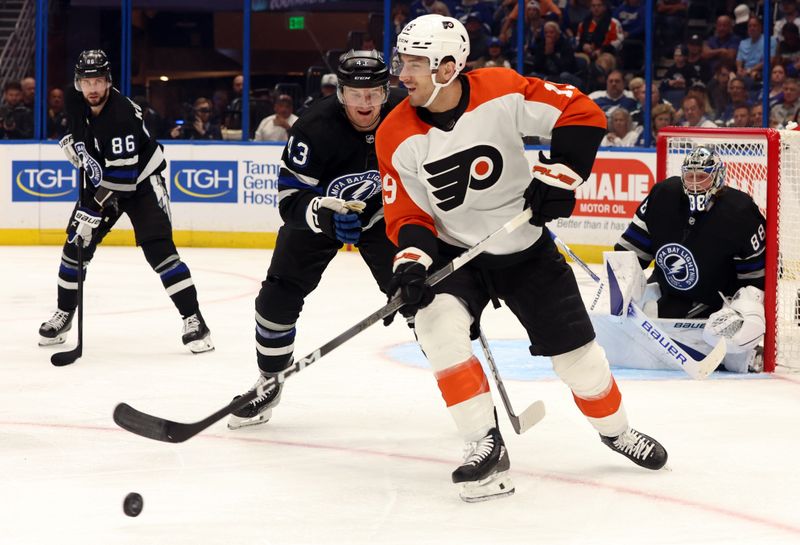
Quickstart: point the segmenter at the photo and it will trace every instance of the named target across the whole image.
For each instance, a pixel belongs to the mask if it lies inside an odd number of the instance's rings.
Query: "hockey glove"
[[[753,286],[747,286],[739,289],[730,301],[723,297],[724,301],[723,308],[710,315],[703,331],[703,339],[712,346],[723,336],[726,340],[727,351],[731,353],[741,353],[749,351],[761,342],[766,330],[764,304],[764,295],[763,291]]]
[[[73,218],[68,227],[67,233],[69,243],[77,245],[81,243],[84,248],[90,245],[94,230],[101,224],[101,213],[86,207],[80,206],[75,211]]]
[[[80,157],[76,151],[74,145],[73,134],[67,134],[59,141],[59,145],[69,161],[75,168],[80,168],[82,164]]]
[[[533,168],[533,179],[523,194],[524,202],[524,209],[531,208],[532,216],[530,223],[537,226],[543,226],[548,222],[556,218],[569,217],[572,213],[576,202],[575,195],[575,189],[583,182],[582,178],[569,167],[561,163],[550,163],[540,151],[539,162]]]
[[[387,287],[387,292],[390,300],[399,292],[403,305],[398,311],[406,318],[414,316],[419,310],[428,306],[434,298],[433,288],[426,283],[428,275],[428,268],[432,263],[432,259],[426,254],[416,248],[408,248],[399,252],[394,259],[394,273]],[[388,325],[392,322],[394,314],[384,319],[384,324]]]
[[[306,210],[306,221],[313,232],[323,233],[332,239],[348,244],[356,244],[359,240],[362,227],[358,215],[366,206],[362,201],[346,201],[332,197],[315,197],[309,204]]]

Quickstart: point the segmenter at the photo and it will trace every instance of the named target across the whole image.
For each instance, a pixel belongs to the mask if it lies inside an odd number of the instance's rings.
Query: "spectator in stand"
[[[535,39],[542,32],[545,21],[541,14],[541,8],[538,0],[528,0],[525,9],[525,22],[523,40],[525,51],[528,52],[533,44]],[[516,21],[516,13],[512,11],[503,24],[499,38],[511,54],[515,55],[517,46]]]
[[[437,2],[444,3],[447,8],[447,17],[453,12],[452,6],[449,1],[443,2],[440,0],[417,0],[410,5],[410,18],[414,19],[420,16],[433,13],[443,14],[436,10],[441,10],[441,6],[436,6]]]
[[[476,14],[480,19],[482,24],[486,25],[487,29],[491,29],[493,24],[493,17],[495,9],[495,3],[481,0],[462,0],[454,4],[453,17],[463,21],[466,16],[470,14]],[[370,49],[368,48],[362,47],[362,49]]]
[[[703,59],[710,61],[713,70],[722,62],[730,63],[735,61],[740,41],[741,41],[737,36],[733,34],[733,21],[729,15],[722,15],[717,18],[715,28],[715,33],[707,40],[703,50]]]
[[[732,118],[726,125],[727,127],[744,128],[749,127],[750,123],[751,106],[747,104],[740,104],[734,108]]]
[[[643,82],[642,85],[636,87],[635,91],[632,91],[637,103],[637,107],[631,114],[632,121],[639,126],[643,125],[645,111],[644,107],[646,96],[646,86]],[[663,99],[660,94],[658,85],[653,81],[651,88],[651,109],[653,109],[657,106],[663,104],[670,104],[667,100]]]
[[[240,74],[235,76],[232,82],[232,99],[227,110],[227,114],[223,125],[228,129],[238,130],[242,128],[242,122],[243,100],[242,96],[244,80],[243,75]]]
[[[625,89],[624,74],[619,70],[613,70],[608,75],[606,79],[606,89],[602,91],[596,91],[590,94],[589,98],[593,100],[608,116],[614,109],[621,107],[630,112],[636,109],[637,105],[636,101],[631,93]]]
[[[671,55],[676,46],[680,44],[683,38],[687,20],[688,0],[658,0],[655,5],[655,19],[657,46],[660,55],[665,56]]]
[[[435,0],[431,6],[431,13],[448,17],[451,16],[451,11],[450,7],[447,3],[442,0]]]
[[[591,14],[590,5],[590,0],[569,0],[562,11],[563,16],[561,26],[565,35],[571,38],[577,35],[578,25]]]
[[[15,81],[11,81],[5,84],[3,92],[3,102],[0,108],[0,130],[3,139],[29,139],[33,137],[33,111],[24,106],[22,85]]]
[[[753,88],[757,82],[762,79],[764,45],[762,33],[762,23],[757,17],[751,16],[747,22],[747,28],[748,38],[741,41],[739,45],[736,59],[737,71],[737,75],[744,80],[748,88]],[[770,57],[774,56],[776,49],[777,42],[773,36],[770,40]]]
[[[391,13],[391,22],[390,29],[391,35],[390,44],[395,44],[397,40],[397,37],[410,19],[410,8],[408,4],[400,3],[394,3]]]
[[[195,101],[191,110],[192,114],[191,118],[183,120],[183,123],[174,127],[170,132],[170,137],[174,139],[195,140],[221,140],[222,136],[220,126],[212,123],[211,118],[213,110],[211,101],[207,98],[203,97],[199,97]]]
[[[504,26],[506,20],[513,12],[516,19],[517,6],[518,6],[517,0],[501,0],[493,14],[492,31],[493,35],[499,36]]]
[[[688,66],[692,68],[696,76],[695,79],[703,84],[707,85],[712,77],[712,72],[710,62],[702,58],[703,48],[703,40],[699,35],[695,34],[687,39],[686,52],[686,62]]]
[[[784,81],[783,88],[783,101],[775,106],[769,113],[776,118],[780,125],[785,126],[787,122],[793,120],[800,109],[800,82],[796,79],[792,78],[788,78]]]
[[[717,120],[725,124],[731,121],[733,117],[733,113],[736,107],[743,105],[751,106],[747,87],[743,78],[735,77],[729,81],[728,90],[730,101],[726,108],[722,111],[717,113]]]
[[[792,23],[786,23],[782,29],[783,40],[778,43],[774,63],[781,63],[786,67],[787,76],[794,77],[798,74],[798,70],[800,67],[800,27]]]
[[[298,117],[303,115],[314,103],[323,98],[336,94],[338,81],[336,74],[332,73],[322,75],[320,82],[320,90],[317,94],[307,97],[302,105],[297,112]]]
[[[751,15],[749,6],[745,4],[738,4],[733,12],[734,16],[733,33],[742,40],[746,39],[748,36],[748,22]]]
[[[763,115],[763,105],[759,102],[754,104],[750,112],[750,127],[759,128],[763,127],[762,119]]]
[[[596,60],[589,65],[587,80],[585,87],[587,92],[591,92],[601,90],[606,88],[606,81],[608,74],[615,70],[617,65],[616,57],[610,53],[601,53]],[[578,56],[576,53],[576,61]]]
[[[692,86],[687,92],[686,96],[691,96],[696,97],[704,115],[716,123],[715,119],[717,117],[716,112],[711,106],[706,86],[698,83]]]
[[[293,101],[291,97],[287,95],[280,95],[275,101],[275,113],[263,119],[256,130],[255,136],[255,140],[260,141],[288,141],[290,128],[296,122],[298,118],[293,112]]]
[[[502,45],[498,37],[493,37],[489,40],[488,47],[488,53],[486,56],[479,59],[473,64],[473,68],[502,67],[507,68],[511,68],[511,63],[502,55]]]
[[[31,77],[26,77],[19,81],[22,89],[22,101],[25,107],[33,110],[35,101],[35,92],[36,82],[35,78]]]
[[[546,21],[543,31],[534,44],[533,53],[533,64],[534,76],[561,83],[568,83],[580,88],[584,84],[576,74],[577,68],[574,50],[566,37],[562,35],[559,25],[553,21]]]
[[[637,91],[645,85],[645,79],[641,77],[633,77],[628,83],[628,89],[633,95],[635,99],[637,96]]]
[[[52,88],[48,94],[47,127],[47,138],[59,140],[66,134],[68,129],[67,124],[67,117],[64,108],[64,92],[58,88]]]
[[[225,116],[226,116],[229,103],[229,99],[228,92],[223,89],[217,89],[212,95],[212,113],[211,122],[220,126],[224,125]]]
[[[717,126],[714,122],[704,115],[703,106],[700,101],[696,96],[687,95],[682,102],[682,109],[684,120],[680,126],[689,127],[716,128]]]
[[[770,108],[783,101],[783,83],[786,78],[786,70],[782,64],[775,64],[771,69],[768,104]],[[759,93],[757,100],[757,102],[761,102],[763,95],[763,88]]]
[[[651,112],[651,146],[655,146],[659,131],[665,127],[673,126],[675,122],[675,111],[671,104],[667,103],[663,103],[655,106]],[[638,137],[636,144],[637,147],[644,147],[646,144],[643,130]]]
[[[716,112],[723,112],[728,106],[731,101],[728,91],[730,80],[734,75],[734,70],[733,65],[726,63],[722,63],[715,68],[714,77],[708,85],[707,90],[711,108]]]
[[[467,68],[474,68],[475,63],[480,59],[488,56],[488,47],[490,38],[488,25],[484,25],[481,20],[480,15],[476,12],[472,12],[462,21],[469,37],[469,53],[466,64]]]
[[[640,0],[624,0],[613,13],[613,17],[620,21],[623,31],[623,40],[621,50],[622,67],[627,70],[639,70],[642,66],[644,55],[645,21],[645,4]]]
[[[578,25],[577,36],[577,52],[586,54],[591,60],[595,60],[603,52],[608,52],[617,55],[623,39],[623,32],[621,23],[610,15],[607,5],[606,0],[591,0],[590,7],[591,13]]]
[[[608,132],[601,142],[600,146],[627,147],[633,147],[638,139],[642,129],[640,128],[634,128],[629,111],[623,108],[616,108],[611,112],[608,122]]]
[[[792,23],[800,29],[800,12],[798,12],[797,1],[795,0],[781,0],[780,5],[783,16],[775,21],[772,35],[780,42],[783,38],[782,29],[786,23]]]
[[[679,46],[675,49],[673,57],[674,63],[666,71],[660,85],[660,90],[668,100],[674,103],[679,103],[682,98],[690,87],[697,84],[705,84],[707,79],[703,80],[702,66],[698,64],[688,64],[687,46]]]

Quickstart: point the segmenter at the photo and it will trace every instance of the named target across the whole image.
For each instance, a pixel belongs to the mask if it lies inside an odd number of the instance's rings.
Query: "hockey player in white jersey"
[[[722,363],[728,371],[743,373],[762,370],[761,345],[766,328],[764,309],[765,219],[749,195],[725,185],[725,164],[712,146],[697,146],[688,153],[683,163],[681,176],[671,177],[655,185],[638,208],[631,223],[615,247],[616,252],[607,253],[605,270],[613,276],[614,290],[608,290],[608,282],[603,284],[590,304],[590,312],[600,344],[604,347],[611,363],[616,366],[652,369],[673,369],[677,366],[640,340],[630,321],[617,319],[610,306],[625,308],[631,299],[650,317],[657,318],[656,326],[695,353],[693,357],[703,358],[721,338],[725,338],[727,353]],[[620,305],[609,305],[609,297],[613,291],[626,301]],[[654,262],[655,266],[648,285],[642,270]],[[621,332],[629,337],[632,342],[620,342]]]
[[[649,470],[662,468],[668,453],[655,439],[630,428],[621,397],[602,349],[594,340],[594,333],[573,273],[542,226],[549,220],[570,216],[575,204],[575,189],[588,177],[607,123],[604,113],[576,88],[521,76],[508,68],[487,68],[462,74],[469,51],[469,37],[458,19],[430,14],[411,21],[398,36],[393,71],[409,91],[408,98],[395,108],[378,130],[376,144],[382,180],[387,233],[398,246],[388,293],[402,295],[404,315],[416,315],[416,334],[434,372],[441,394],[466,445],[464,461],[451,475],[465,501],[478,501],[513,494],[508,454],[498,426],[486,376],[472,351],[470,339],[478,336],[480,316],[488,302],[504,301],[528,332],[532,354],[551,356],[555,371],[571,389],[576,404],[610,448]],[[532,211],[531,222],[506,235],[495,245],[432,288],[425,283],[427,276],[529,207]],[[521,138],[526,135],[553,138],[549,157],[542,153],[531,174]]]

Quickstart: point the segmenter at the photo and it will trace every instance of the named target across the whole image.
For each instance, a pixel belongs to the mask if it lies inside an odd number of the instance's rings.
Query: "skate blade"
[[[213,344],[209,335],[201,339],[190,342],[186,345],[193,354],[198,354],[206,352],[213,351],[215,348]]]
[[[483,480],[467,483],[463,483],[459,495],[462,500],[469,503],[474,503],[492,500],[512,495],[514,494],[515,490],[513,483],[507,472],[502,472],[491,475]]]
[[[64,333],[52,338],[41,336],[39,340],[38,345],[42,347],[46,346],[50,346],[65,343],[68,334]]]
[[[252,418],[243,418],[232,415],[231,416],[228,421],[227,426],[229,430],[236,430],[241,428],[254,426],[266,423],[270,420],[272,413],[272,409],[268,409]]]

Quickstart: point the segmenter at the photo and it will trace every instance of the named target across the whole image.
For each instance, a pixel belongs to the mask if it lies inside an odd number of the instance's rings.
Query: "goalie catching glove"
[[[366,203],[357,200],[349,201],[333,197],[320,197],[313,198],[306,209],[306,221],[312,231],[319,233],[323,233],[332,239],[347,244],[356,244],[359,240],[362,228],[358,214],[365,209]]]
[[[764,292],[753,286],[746,286],[739,289],[730,301],[723,296],[724,303],[722,309],[710,315],[703,331],[703,339],[712,346],[722,337],[726,338],[727,350],[731,353],[741,353],[749,351],[761,342],[766,330],[764,304]]]
[[[533,166],[533,178],[523,195],[525,204],[524,209],[531,208],[532,216],[530,223],[541,227],[553,219],[568,217],[572,214],[576,202],[575,189],[585,181],[568,166],[561,163],[552,163],[540,150],[539,157],[539,163]]]

